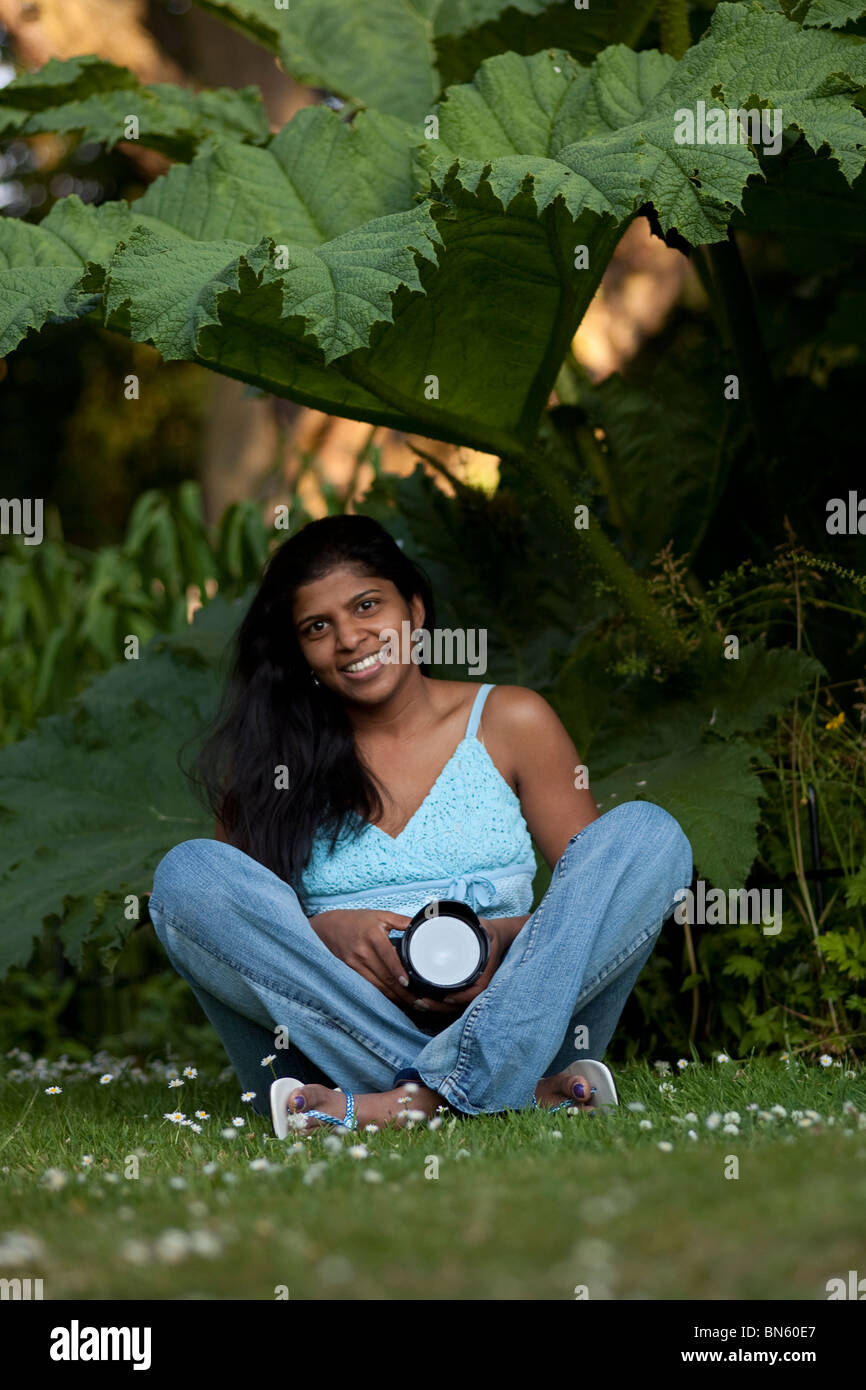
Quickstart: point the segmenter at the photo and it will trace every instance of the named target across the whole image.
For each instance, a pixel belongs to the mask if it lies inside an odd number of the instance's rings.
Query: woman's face
[[[423,603],[417,595],[409,605],[390,580],[361,573],[353,566],[346,564],[332,570],[322,578],[297,589],[293,605],[295,631],[303,659],[320,682],[342,696],[374,703],[389,695],[411,673],[412,667],[376,659],[387,639],[381,633],[388,628],[402,637],[401,623],[408,621],[412,630],[422,625],[424,617]],[[397,650],[402,652],[404,644],[401,640]]]

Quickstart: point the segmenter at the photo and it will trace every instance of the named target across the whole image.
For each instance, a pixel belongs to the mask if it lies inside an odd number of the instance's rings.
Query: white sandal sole
[[[294,1078],[280,1078],[272,1083],[269,1095],[273,1128],[278,1139],[285,1139],[289,1132],[289,1125],[288,1098],[292,1091],[303,1087],[306,1083]],[[342,1088],[336,1086],[335,1090],[342,1092]],[[301,1111],[295,1113],[302,1114],[305,1112]]]
[[[583,1059],[570,1065],[566,1070],[566,1075],[583,1075],[596,1090],[596,1094],[590,1097],[588,1109],[600,1109],[619,1105],[619,1097],[612,1074],[605,1064],[599,1061],[590,1059]]]

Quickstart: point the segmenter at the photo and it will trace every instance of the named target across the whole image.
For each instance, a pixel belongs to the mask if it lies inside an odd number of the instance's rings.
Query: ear
[[[412,625],[413,630],[419,628],[423,627],[425,620],[425,610],[423,601],[420,595],[415,595],[412,599],[409,605]]]

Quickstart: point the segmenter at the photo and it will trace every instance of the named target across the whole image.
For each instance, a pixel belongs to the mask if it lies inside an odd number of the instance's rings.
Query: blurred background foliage
[[[550,699],[575,739],[601,805],[653,793],[687,824],[703,874],[721,885],[784,886],[784,932],[765,937],[757,926],[668,928],[627,1006],[613,1054],[688,1055],[688,1047],[862,1053],[866,1026],[866,685],[866,536],[827,536],[826,503],[861,481],[866,289],[863,175],[850,190],[829,159],[788,138],[782,158],[765,161],[732,225],[755,293],[755,321],[765,354],[767,409],[786,440],[780,458],[769,464],[717,383],[736,364],[723,292],[703,254],[664,244],[643,215],[629,228],[575,337],[549,405],[542,463],[534,477],[481,452],[325,415],[160,356],[86,319],[29,337],[0,366],[2,495],[44,497],[47,537],[39,548],[0,536],[0,908],[6,975],[0,990],[0,1047],[85,1056],[96,1045],[144,1054],[174,1045],[221,1059],[221,1048],[185,983],[167,966],[146,918],[147,874],[165,847],[211,828],[184,788],[175,757],[215,701],[226,644],[270,549],[283,538],[273,518],[287,507],[292,532],[312,517],[352,509],[376,515],[432,575],[441,626],[488,627],[490,680],[532,686]],[[260,87],[273,129],[329,93],[293,82],[271,55],[183,0],[130,0],[122,6],[42,0],[36,17],[0,0],[0,76],[87,51],[127,65],[143,81]],[[0,197],[5,215],[40,222],[53,201],[75,191],[86,203],[139,196],[170,164],[163,154],[122,143],[111,150],[64,134],[0,141]],[[675,670],[660,672],[641,626],[604,573],[551,522],[547,485],[565,479],[677,631],[684,656]],[[823,878],[816,878],[809,801],[815,801]],[[698,38],[716,6],[692,5],[692,36]],[[725,634],[739,636],[741,664],[721,658]],[[141,665],[122,661],[127,635],[140,638]],[[639,44],[658,44],[658,26],[648,23]],[[548,882],[540,864],[535,901]]]

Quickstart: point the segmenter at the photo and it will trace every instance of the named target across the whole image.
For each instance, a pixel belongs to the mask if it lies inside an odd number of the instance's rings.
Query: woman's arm
[[[548,702],[533,690],[517,686],[497,686],[488,698],[482,719],[482,734],[492,758],[499,768],[507,768],[518,795],[527,825],[545,860],[552,870],[572,837],[600,815],[594,797],[588,787],[575,787],[575,782],[589,780],[579,774],[581,758],[567,731]]]

